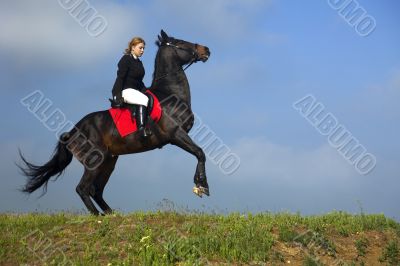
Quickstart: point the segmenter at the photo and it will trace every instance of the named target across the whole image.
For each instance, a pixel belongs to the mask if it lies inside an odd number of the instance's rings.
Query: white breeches
[[[122,97],[124,98],[124,102],[127,103],[132,104],[136,104],[143,105],[147,107],[148,103],[148,98],[146,95],[135,89],[129,88],[122,90]]]

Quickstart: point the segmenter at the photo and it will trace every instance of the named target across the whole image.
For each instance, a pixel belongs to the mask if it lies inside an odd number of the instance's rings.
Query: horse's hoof
[[[210,196],[209,189],[210,188],[201,187],[200,188],[202,191],[202,193],[208,196]]]
[[[201,198],[202,196],[202,191],[200,187],[195,187],[197,186],[193,187],[193,193],[194,193]]]
[[[106,216],[107,215],[113,215],[114,213],[115,212],[111,209],[109,210],[104,211],[104,213],[102,213]]]
[[[197,196],[202,197],[203,193],[204,194],[208,196],[210,196],[209,191],[209,189],[201,186],[197,187],[196,185],[194,188],[193,186],[193,191]]]

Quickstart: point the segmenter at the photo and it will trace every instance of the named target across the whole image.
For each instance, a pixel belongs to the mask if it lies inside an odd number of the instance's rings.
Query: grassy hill
[[[400,265],[400,224],[382,215],[353,215],[341,212],[335,212],[320,216],[303,216],[284,213],[278,214],[264,213],[255,215],[235,213],[223,215],[196,213],[158,212],[137,212],[130,214],[117,214],[99,217],[66,213],[50,214],[0,214],[0,265],[196,265],[357,265]]]

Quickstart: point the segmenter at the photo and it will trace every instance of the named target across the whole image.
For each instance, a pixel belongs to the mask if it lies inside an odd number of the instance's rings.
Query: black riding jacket
[[[117,78],[114,84],[112,91],[113,96],[122,96],[122,90],[127,88],[131,88],[136,89],[142,92],[146,90],[143,80],[145,74],[145,70],[143,65],[140,59],[135,59],[131,53],[123,55],[118,64]]]

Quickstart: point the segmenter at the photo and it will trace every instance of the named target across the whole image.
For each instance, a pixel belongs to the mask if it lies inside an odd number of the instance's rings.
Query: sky
[[[155,210],[167,202],[173,203],[176,208],[224,213],[233,212],[287,212],[311,215],[335,211],[381,213],[400,221],[400,170],[399,135],[400,63],[399,4],[397,0],[334,0],[312,1],[266,0],[171,0],[129,1],[81,0],[37,1],[8,0],[0,2],[0,70],[1,110],[3,114],[2,129],[0,133],[0,212],[29,212],[86,211],[75,189],[83,173],[83,167],[74,159],[63,175],[54,182],[49,182],[48,191],[44,196],[38,191],[28,196],[19,192],[25,181],[15,164],[20,162],[18,149],[34,164],[43,164],[49,160],[57,141],[56,134],[46,126],[45,117],[38,117],[20,102],[36,90],[50,103],[51,110],[60,109],[68,121],[75,123],[88,113],[109,108],[108,100],[115,80],[118,61],[132,36],[142,36],[146,41],[146,49],[142,60],[146,70],[144,82],[150,86],[157,49],[155,42],[162,28],[171,36],[208,46],[212,54],[208,62],[195,64],[186,71],[191,88],[193,110],[196,116],[196,124],[190,136],[205,150],[207,157],[206,168],[211,197],[198,198],[192,192],[196,158],[177,147],[169,145],[150,152],[121,156],[105,190],[104,197],[111,207],[119,211]],[[215,141],[225,148],[233,166],[229,170],[229,161],[218,160],[207,146],[208,141]],[[349,147],[334,141],[334,131],[340,127],[355,146]],[[72,10],[81,3],[95,12],[85,21]],[[200,127],[210,134],[209,140],[202,137]]]

